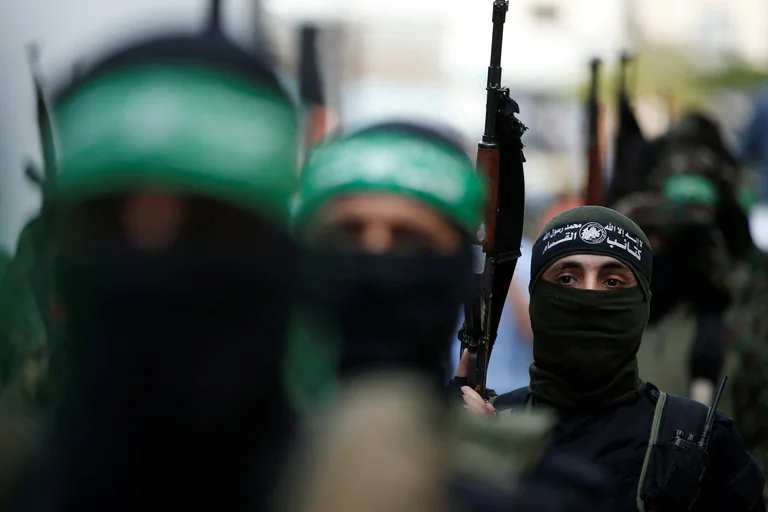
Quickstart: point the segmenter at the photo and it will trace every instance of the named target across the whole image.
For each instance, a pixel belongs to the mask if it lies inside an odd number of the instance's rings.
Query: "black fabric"
[[[700,490],[699,484],[706,470],[708,460],[706,450],[696,446],[703,432],[709,408],[694,400],[667,394],[661,417],[657,437],[648,456],[646,475],[642,485],[642,497],[648,508],[652,510],[656,508],[688,510],[697,500]]]
[[[442,386],[446,381],[446,365],[456,323],[456,313],[471,291],[472,257],[468,245],[458,253],[451,255],[381,255],[358,252],[315,250],[308,254],[304,275],[303,300],[316,309],[325,312],[338,328],[342,354],[341,371],[345,376],[389,366],[411,367],[430,374]]]
[[[653,297],[650,306],[649,324],[654,325],[665,317],[679,304],[685,299],[685,289],[682,284],[686,268],[678,265],[673,257],[667,253],[662,252],[654,255],[653,268],[654,278],[651,284],[650,289]]]
[[[625,89],[619,92],[619,103],[618,107],[619,125],[614,144],[613,172],[606,200],[606,205],[612,205],[627,195],[643,188],[644,175],[639,165],[641,156],[647,147],[647,143],[637,120]]]
[[[609,483],[617,489],[616,495],[608,502],[592,509],[597,512],[637,512],[636,493],[651,428],[656,402],[653,386],[648,385],[636,393],[633,400],[599,411],[556,409],[560,419],[554,433],[550,449],[553,454],[565,453],[597,464],[608,475]],[[702,484],[702,491],[693,512],[754,512],[766,510],[761,498],[755,502],[755,496],[761,495],[765,481],[754,460],[748,453],[730,418],[717,413],[709,446],[709,465]],[[511,404],[507,393],[499,396],[495,403]],[[512,408],[523,407],[526,393],[517,391],[512,392],[523,398],[523,402]],[[661,509],[657,512],[680,512],[677,510]],[[533,400],[533,407],[545,406]]]
[[[126,250],[93,255],[86,261],[63,261],[57,273],[73,341],[77,341],[68,398],[56,419],[49,459],[31,487],[23,510],[76,511],[156,508],[226,510],[266,510],[294,424],[281,385],[280,371],[291,300],[291,278],[297,266],[297,252],[287,240],[263,253],[244,257],[198,251],[145,255]]]
[[[728,285],[728,274],[731,270],[725,255],[717,245],[718,232],[717,227],[697,224],[671,226],[662,246],[654,255],[654,278],[651,284],[652,295],[650,323],[655,323],[662,319],[678,304],[689,304],[696,315],[711,316],[723,316],[731,304],[732,298]]]
[[[614,502],[616,489],[613,483],[602,467],[571,454],[550,452],[543,459],[530,476],[524,480],[514,498],[514,506],[510,508],[515,511],[544,512],[575,512],[601,510],[607,505]]]
[[[603,408],[633,396],[640,383],[636,358],[649,313],[649,305],[640,287],[604,291],[584,290],[540,280],[532,289],[529,307],[533,336],[533,363],[530,368],[530,388],[534,397],[560,407]]]
[[[721,181],[717,183],[721,199],[716,218],[716,223],[722,232],[730,254],[737,260],[746,260],[755,247],[751,232],[748,212],[742,206],[734,188]]]
[[[707,379],[715,384],[722,372],[732,331],[730,327],[721,315],[702,314],[697,316],[696,323],[696,331],[689,361],[690,375],[692,379],[699,378]]]
[[[495,398],[493,402],[494,408],[498,411],[511,410],[527,404],[531,397],[530,388],[525,387],[506,393],[500,395]]]
[[[465,482],[452,482],[451,489],[452,503],[459,512],[506,512],[510,510],[517,512],[579,512],[600,509],[602,503],[610,500],[614,490],[608,482],[607,477],[599,467],[567,454],[548,454],[536,467],[533,472],[522,480],[517,491],[513,493],[506,493],[478,485]]]
[[[300,28],[300,55],[299,76],[300,96],[305,103],[311,105],[323,105],[325,102],[325,98],[319,66],[319,60],[317,48],[317,44],[318,28],[312,25],[307,25]]]
[[[534,286],[543,272],[554,262],[563,257],[573,254],[596,254],[610,256],[628,265],[633,271],[643,289],[647,291],[651,281],[653,272],[653,255],[647,238],[639,226],[625,216],[613,210],[598,206],[582,206],[567,211],[552,219],[545,227],[534,244],[531,255],[531,273],[530,288]]]

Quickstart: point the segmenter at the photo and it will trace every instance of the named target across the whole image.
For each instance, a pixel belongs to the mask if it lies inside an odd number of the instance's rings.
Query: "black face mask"
[[[531,389],[534,397],[556,406],[567,407],[603,407],[624,401],[638,389],[639,381],[636,356],[649,315],[649,304],[640,287],[607,291],[581,290],[542,280],[536,283],[532,291],[529,308],[534,338],[534,362],[531,367]]]
[[[651,284],[654,299],[651,304],[651,323],[662,320],[676,305],[683,303],[693,307],[695,311],[710,314],[720,314],[730,305],[730,293],[726,286],[726,275],[729,269],[721,247],[717,245],[717,234],[714,227],[704,224],[689,224],[678,226],[671,232],[663,248],[654,258],[654,278]]]
[[[653,274],[654,278],[650,286],[653,296],[653,301],[651,302],[649,322],[653,324],[663,319],[679,304],[685,300],[685,290],[681,283],[685,271],[678,260],[671,254],[662,252],[654,255],[653,268]]]
[[[242,498],[243,487],[261,482],[242,483],[243,473],[261,460],[268,461],[290,427],[290,416],[281,388],[280,371],[291,300],[292,279],[298,266],[296,249],[287,241],[270,256],[246,258],[195,252],[149,255],[126,250],[79,262],[63,263],[58,272],[60,289],[68,315],[74,387],[65,408],[62,439],[70,453],[65,459],[69,495],[83,489],[97,489],[105,500],[138,500],[152,489],[168,497],[177,484],[193,490],[200,502]],[[267,473],[275,473],[273,462]]]
[[[308,297],[316,307],[327,313],[338,328],[342,346],[341,373],[345,376],[360,372],[390,367],[413,368],[435,377],[442,384],[445,380],[450,347],[455,336],[460,308],[471,288],[472,268],[472,256],[468,248],[454,255],[430,255],[404,256],[335,252],[315,252],[308,257]]]

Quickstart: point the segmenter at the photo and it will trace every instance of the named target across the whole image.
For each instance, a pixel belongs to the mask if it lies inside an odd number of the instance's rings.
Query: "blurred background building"
[[[590,59],[596,55],[604,60],[604,142],[610,163],[610,141],[614,128],[614,79],[620,51],[629,50],[639,57],[631,80],[640,123],[649,136],[660,134],[683,107],[694,104],[718,115],[734,145],[751,112],[755,94],[768,75],[768,2],[761,0],[511,0],[507,23],[503,57],[504,80],[521,106],[521,119],[530,129],[525,138],[529,203],[536,209],[557,195],[581,192],[585,174],[583,97]],[[468,151],[481,134],[491,31],[490,0],[262,0],[225,0],[224,22],[227,32],[247,46],[270,44],[288,82],[296,80],[297,28],[308,21],[322,27],[320,43],[329,102],[338,125],[358,124],[400,115],[450,123],[466,136]],[[27,0],[0,2],[0,197],[0,246],[12,248],[21,225],[37,209],[36,191],[24,181],[22,170],[26,160],[40,161],[40,151],[34,116],[34,94],[25,50],[29,42],[40,42],[43,73],[53,85],[113,45],[133,36],[172,27],[185,32],[202,28],[207,8],[205,0],[136,0],[112,3],[101,0]],[[768,216],[758,208],[755,219]]]

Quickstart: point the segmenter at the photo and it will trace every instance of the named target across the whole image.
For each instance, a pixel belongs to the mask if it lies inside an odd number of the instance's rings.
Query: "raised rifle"
[[[642,170],[638,163],[647,144],[631,103],[627,82],[627,69],[633,59],[628,53],[622,53],[620,59],[617,110],[618,108],[618,127],[614,142],[613,170],[610,185],[607,192],[606,205],[611,206],[627,195],[645,189],[645,178],[641,174]]]
[[[51,186],[56,177],[56,156],[54,144],[54,131],[53,124],[43,88],[43,83],[39,63],[39,50],[37,44],[30,44],[27,49],[29,63],[33,78],[36,103],[36,119],[41,145],[42,167],[28,161],[24,169],[25,177],[41,191],[41,205],[39,215],[25,227],[23,234],[30,237],[33,247],[31,253],[35,263],[28,266],[35,271],[30,274],[31,281],[46,328],[50,334],[54,328],[52,316],[53,286],[50,271],[52,252],[50,241],[52,234],[53,215],[51,209]]]
[[[585,199],[585,205],[602,205],[604,200],[603,185],[603,172],[600,154],[599,119],[599,93],[598,89],[599,79],[599,74],[601,63],[600,59],[595,58],[590,62],[591,76],[589,95],[587,101],[587,145],[586,149],[588,170]]]
[[[488,364],[496,336],[501,315],[520,251],[522,237],[525,193],[523,166],[522,136],[527,128],[515,117],[519,110],[517,103],[509,97],[509,89],[501,86],[502,71],[501,61],[504,26],[509,6],[509,0],[493,0],[493,32],[490,64],[487,77],[487,96],[484,131],[477,153],[477,168],[485,177],[488,188],[488,200],[483,224],[478,233],[476,280],[476,297],[465,306],[464,324],[459,332],[462,350],[468,349],[469,357],[468,385],[485,398],[490,398],[486,383]]]
[[[328,130],[326,101],[320,69],[318,45],[319,28],[310,24],[300,27],[299,85],[300,89],[300,96],[305,109],[305,151],[309,150],[324,139]]]

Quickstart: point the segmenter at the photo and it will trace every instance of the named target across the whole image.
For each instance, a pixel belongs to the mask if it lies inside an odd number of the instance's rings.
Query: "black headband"
[[[628,265],[635,273],[638,279],[650,283],[652,272],[652,253],[645,236],[642,232],[634,232],[626,226],[621,226],[611,223],[604,224],[593,221],[573,222],[551,226],[540,235],[532,249],[531,283],[532,283],[555,261],[569,254],[596,254],[610,256]]]

